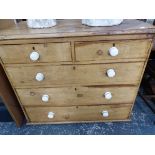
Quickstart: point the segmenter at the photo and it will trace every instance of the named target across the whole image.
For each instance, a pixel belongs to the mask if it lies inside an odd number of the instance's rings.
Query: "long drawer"
[[[134,101],[136,93],[137,93],[137,87],[130,87],[69,87],[49,88],[28,89],[16,89],[18,95],[22,104],[26,106],[64,106],[83,105],[98,105],[105,104],[109,105],[110,104],[131,103]]]
[[[5,63],[26,63],[45,62],[60,62],[71,61],[71,50],[69,41],[64,43],[56,43],[38,44],[32,44],[14,45],[1,45],[0,48],[0,56],[4,64]],[[36,58],[36,53],[31,55],[33,51],[34,53],[34,51],[38,53],[38,58],[35,62],[33,59],[37,59]],[[32,58],[31,61],[30,54]]]
[[[115,61],[117,59],[144,59],[147,57],[149,46],[150,48],[151,40],[139,40],[131,41],[127,40],[129,41],[114,41],[104,42],[100,41],[96,42],[76,42],[75,45],[76,61],[92,61],[109,60],[113,60]],[[113,48],[113,46],[117,48],[118,52],[110,50],[112,46]]]
[[[138,62],[136,63],[123,63],[107,64],[85,65],[75,65],[77,66],[69,65],[53,66],[49,65],[43,66],[45,65],[31,66],[22,66],[18,65],[14,66],[6,66],[6,70],[12,82],[15,87],[31,87],[35,86],[44,87],[52,87],[60,85],[72,85],[76,84],[81,85],[105,85],[126,84],[137,84],[139,83],[144,64],[144,62]],[[108,77],[110,76],[106,74],[109,69],[113,69],[112,75],[114,71],[116,76],[112,77]],[[35,80],[39,78],[42,81]]]
[[[129,104],[121,105],[116,105],[88,106],[81,106],[63,107],[26,107],[25,109],[28,115],[30,122],[34,122],[32,123],[39,122],[67,122],[90,121],[102,121],[111,120],[109,121],[116,120],[124,120],[129,119],[130,109],[131,111],[131,105]]]

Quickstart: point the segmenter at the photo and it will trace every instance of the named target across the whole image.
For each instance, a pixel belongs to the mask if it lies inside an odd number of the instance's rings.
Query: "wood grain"
[[[132,103],[135,98],[135,96],[137,92],[137,87],[129,86],[131,87],[103,87],[99,86],[101,87],[66,87],[52,88],[48,88],[28,89],[16,89],[18,95],[20,99],[22,104],[25,106],[64,106],[83,105],[95,105],[108,104],[106,105],[113,104],[117,104],[124,103],[122,104]],[[104,97],[105,92],[111,92],[113,98],[109,100],[105,99],[105,95]],[[47,102],[43,102],[42,99],[42,95],[46,95],[45,94],[49,96],[49,101]]]
[[[141,21],[135,20],[124,20],[122,24],[116,26],[104,27],[92,27],[86,26],[81,24],[81,20],[74,20],[68,19],[70,20],[58,20],[57,26],[51,28],[45,29],[32,29],[28,28],[26,23],[24,22],[19,23],[18,26],[14,26],[11,28],[5,28],[0,30],[0,40],[13,39],[23,39],[37,38],[66,37],[84,36],[88,36],[107,35],[111,35],[126,34],[130,34],[135,35],[133,34],[155,33],[154,25],[153,27],[151,24],[145,23]]]
[[[39,65],[34,67],[33,66],[29,66],[25,67],[18,65],[15,67],[7,66],[6,68],[9,78],[13,84],[16,88],[31,88],[36,86],[43,87],[50,87],[70,85],[75,85],[73,84],[82,85],[112,85],[129,84],[136,85],[141,81],[139,81],[144,64],[144,62],[137,62],[135,63],[121,63],[107,64],[85,65],[69,65],[53,66],[49,65],[43,66]],[[112,78],[110,78],[106,75],[106,71],[111,68],[115,70],[116,74],[116,76]],[[37,73],[43,73],[45,77],[46,78],[42,81],[38,82],[35,78],[35,77]]]
[[[8,110],[13,119],[16,123],[16,124],[19,128],[23,123],[25,118],[19,103],[10,84],[7,78],[3,69],[2,65],[0,63],[0,95],[2,98],[4,102],[4,104]]]
[[[71,58],[71,49],[69,41],[68,43],[52,43],[36,44],[32,44],[14,45],[1,45],[0,48],[0,56],[4,64],[5,63],[30,63],[53,62],[59,62],[72,61]],[[40,55],[39,60],[38,60],[34,62],[30,59],[30,53],[34,51],[37,51],[39,54]]]
[[[111,60],[115,61],[118,59],[142,59],[146,58],[148,49],[149,49],[151,42],[151,40],[137,40],[133,41],[129,40],[131,41],[122,41],[104,42],[100,41],[96,42],[76,42],[75,45],[76,61],[94,61],[103,60],[104,63],[104,60]],[[110,56],[109,51],[110,48],[112,47],[115,46],[119,51],[118,55],[114,57]],[[101,64],[101,61],[100,62]]]
[[[152,25],[136,20],[124,20],[123,23],[117,26],[107,27],[90,27],[81,24],[81,20],[58,20],[57,26],[47,29],[29,29],[24,21],[17,26],[7,27],[0,29],[0,56],[4,70],[19,101],[22,109],[29,123],[66,123],[70,122],[111,121],[128,120],[130,115],[137,92],[148,58],[153,37],[154,37],[155,29]],[[29,56],[33,48],[40,53],[40,60],[34,62],[30,61]],[[116,46],[119,50],[119,55],[115,57],[109,56],[108,51],[111,46]],[[35,77],[38,72],[44,73],[45,79],[41,82],[36,81]],[[116,76],[112,78],[107,77],[106,71],[111,68],[115,70]],[[105,100],[103,93],[107,91],[111,91],[113,98],[110,100]],[[44,103],[40,100],[43,94],[49,94],[49,102]],[[102,110],[109,110],[109,118],[103,118],[101,114]],[[54,111],[55,115],[54,119],[49,119],[47,116],[50,111]],[[7,89],[4,89],[4,99],[7,101]],[[10,106],[11,108],[10,112],[15,108]],[[10,88],[8,92],[12,89]]]
[[[26,44],[37,44],[52,43],[69,42],[76,42],[87,41],[85,42],[92,41],[118,41],[122,40],[123,41],[138,40],[151,39],[153,38],[153,34],[147,34],[143,33],[141,34],[131,34],[133,35],[128,34],[112,35],[105,35],[85,36],[79,37],[81,36],[71,37],[61,37],[53,38],[55,37],[49,38],[35,38],[23,39],[25,38],[19,39],[2,40],[0,40],[0,45],[9,45]]]
[[[129,104],[121,105],[121,103],[118,107],[118,105],[111,105],[93,106],[81,106],[63,107],[27,107],[25,108],[27,113],[28,113],[30,120],[31,124],[33,122],[63,122],[82,121],[96,121],[119,120],[128,119],[131,105]],[[55,117],[53,119],[49,119],[48,116],[48,112],[53,112],[55,113]],[[105,110],[109,112],[109,117],[105,118],[102,115],[102,111]]]
[[[6,29],[10,28],[10,29],[15,26],[15,21],[12,19],[0,19],[0,30],[4,29],[8,28]]]

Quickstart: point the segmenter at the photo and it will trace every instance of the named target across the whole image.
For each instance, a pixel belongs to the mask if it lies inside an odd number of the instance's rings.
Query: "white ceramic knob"
[[[38,60],[40,56],[38,52],[34,51],[30,53],[30,59],[33,61],[37,61]]]
[[[44,79],[44,74],[42,73],[37,73],[36,76],[36,80],[39,81],[43,81]]]
[[[109,50],[110,57],[111,55],[113,57],[118,55],[119,51],[116,47],[111,47]]]
[[[112,96],[111,92],[105,92],[104,97],[105,95],[105,99],[109,100],[113,97]]]
[[[48,102],[49,100],[49,95],[45,95],[47,94],[43,95],[42,96],[42,101],[44,102]]]
[[[115,69],[108,69],[107,72],[107,76],[110,78],[114,77],[116,74],[114,70]]]
[[[51,112],[48,112],[48,118],[50,119],[54,118],[55,113]]]
[[[104,117],[108,117],[109,116],[109,112],[107,111],[102,111],[102,116]]]

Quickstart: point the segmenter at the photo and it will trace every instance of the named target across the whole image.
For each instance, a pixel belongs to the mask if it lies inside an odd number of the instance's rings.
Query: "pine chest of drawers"
[[[152,45],[155,30],[153,26],[136,20],[125,20],[121,25],[110,27],[88,27],[81,24],[80,20],[59,20],[57,26],[47,29],[28,29],[25,23],[21,22],[18,26],[7,29],[0,30],[0,55],[1,63],[16,95],[19,101],[28,123],[54,123],[77,122],[106,121],[120,121],[129,120],[133,106],[141,80],[149,55]]]

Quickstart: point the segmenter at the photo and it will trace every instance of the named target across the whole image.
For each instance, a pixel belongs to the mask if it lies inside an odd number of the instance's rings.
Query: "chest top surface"
[[[32,29],[28,28],[26,22],[21,22],[17,25],[11,26],[13,27],[6,27],[2,29],[0,29],[0,40],[18,39],[37,38],[47,38],[54,37],[52,38],[63,37],[68,37],[87,36],[91,36],[108,35],[112,35],[131,34],[147,34],[145,33],[151,34],[155,33],[155,27],[150,24],[137,20],[124,20],[120,25],[109,27],[92,27],[86,26],[81,24],[81,20],[75,19],[66,19],[64,20],[57,20],[57,25],[51,28],[41,29]]]

